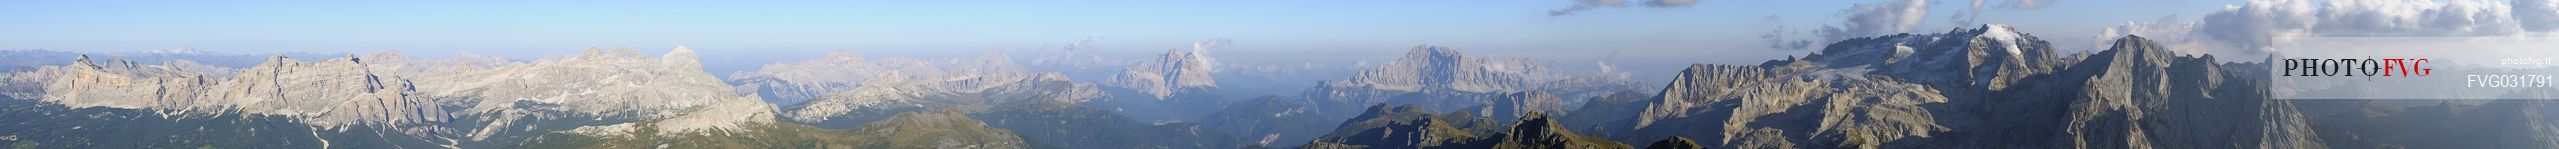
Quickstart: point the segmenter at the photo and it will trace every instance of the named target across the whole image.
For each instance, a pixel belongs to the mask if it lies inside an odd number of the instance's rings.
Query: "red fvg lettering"
[[[2406,77],[2407,76],[2426,76],[2431,74],[2431,68],[2423,68],[2421,65],[2429,60],[2422,58],[2411,59],[2401,58],[2388,58],[2383,60],[2386,65],[2383,66],[2385,70],[2382,74],[2382,76],[2393,76],[2393,71],[2397,72],[2398,76]],[[2408,61],[2413,59],[2413,62]]]
[[[2431,69],[2423,66],[2431,60],[2424,58],[2392,58],[2370,59],[2283,59],[2282,71],[2278,74],[2282,76],[2354,76],[2359,74],[2366,76],[2431,76]]]

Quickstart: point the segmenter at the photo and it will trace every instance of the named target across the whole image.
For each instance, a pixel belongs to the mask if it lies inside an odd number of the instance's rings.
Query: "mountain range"
[[[243,56],[181,51],[118,54],[12,50],[0,78],[0,143],[23,148],[1353,148],[2550,148],[2559,143],[2559,102],[2532,100],[2440,101],[2290,100],[2271,97],[2267,63],[2229,61],[2210,55],[2182,53],[2142,36],[2117,37],[2108,48],[2066,54],[2043,39],[2005,25],[1992,24],[1925,34],[1902,34],[1846,39],[1805,55],[1750,64],[1693,64],[1669,78],[1633,79],[1602,62],[1595,73],[1533,58],[1495,58],[1470,55],[1456,48],[1422,45],[1385,64],[1342,69],[1338,78],[1319,70],[1223,63],[1210,54],[1213,41],[1116,64],[1074,55],[1034,58],[1025,64],[1000,49],[962,58],[867,57],[855,51],[839,51],[812,59],[775,63],[721,77],[705,71],[695,50],[681,46],[651,57],[631,48],[590,48],[575,56],[520,60],[466,54],[444,58],[409,57],[395,50],[362,55],[270,55],[242,64]],[[2559,97],[2559,89],[2508,92],[2501,96],[2522,99]]]

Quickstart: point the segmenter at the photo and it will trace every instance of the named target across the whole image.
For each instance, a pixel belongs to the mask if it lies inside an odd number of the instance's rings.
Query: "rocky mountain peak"
[[[819,59],[836,60],[861,60],[864,58],[859,51],[851,50],[839,50],[827,53]]]
[[[1216,87],[1216,81],[1213,77],[1218,64],[1198,51],[1205,49],[1194,49],[1190,51],[1176,50],[1169,50],[1152,60],[1124,70],[1120,73],[1109,78],[1107,82],[1112,85],[1136,90],[1147,93],[1158,99],[1164,99],[1182,90],[1212,88]]]
[[[1409,51],[1405,57],[1398,60],[1428,62],[1425,64],[1453,64],[1460,61],[1467,60],[1467,56],[1463,53],[1453,48],[1434,46],[1423,45],[1417,46]]]
[[[1730,100],[1729,96],[1763,84],[1770,84],[1766,79],[1782,76],[1779,72],[1758,66],[1694,64],[1678,73],[1656,96],[1658,99],[1648,105],[1641,105],[1646,109],[1636,120],[1635,127],[1647,127],[1653,124],[1655,120],[1688,117],[1691,109],[1709,106],[1708,104]]]
[[[686,46],[677,46],[675,49],[661,56],[660,57],[663,62],[668,64],[668,65],[680,68],[701,69],[701,65],[699,61],[699,58],[693,50]]]
[[[265,61],[260,64],[262,65],[283,63],[295,61],[288,56],[282,55],[272,55]]]
[[[582,53],[577,56],[605,55],[606,53],[599,47],[591,46],[585,49],[584,49]]]
[[[472,113],[489,112],[513,108],[521,102],[560,105],[562,110],[585,114],[650,118],[670,117],[703,106],[727,100],[758,99],[753,97],[738,97],[719,79],[700,69],[697,62],[683,59],[693,50],[677,50],[666,55],[675,57],[655,59],[639,55],[625,46],[611,51],[561,59],[546,59],[533,63],[444,73],[471,75],[437,76],[431,78],[435,84],[421,85],[435,90],[434,94],[445,96],[473,96],[486,97],[467,110]]]
[[[1569,105],[1589,97],[1603,95],[1617,91],[1641,89],[1640,83],[1623,77],[1616,72],[1568,72],[1558,66],[1528,58],[1479,58],[1467,55],[1453,48],[1430,46],[1416,46],[1404,57],[1387,64],[1363,69],[1346,79],[1319,82],[1318,86],[1302,94],[1317,102],[1327,102],[1328,108],[1348,112],[1355,108],[1340,105],[1355,105],[1381,103],[1419,105],[1429,110],[1491,112],[1484,116],[1510,117],[1530,111],[1561,112]],[[1546,98],[1529,94],[1507,98],[1502,96],[1525,92],[1542,92],[1555,98]],[[1591,65],[1601,70],[1614,70],[1606,65]]]
[[[824,57],[800,62],[780,62],[763,65],[760,69],[752,71],[744,71],[732,73],[730,83],[736,84],[733,90],[740,94],[756,94],[773,103],[789,105],[816,99],[827,92],[853,88],[867,84],[872,84],[874,80],[888,80],[905,78],[896,74],[928,75],[928,72],[913,72],[899,68],[914,68],[912,67],[891,67],[863,59],[856,51],[844,50],[831,53]]]
[[[1756,66],[1693,65],[1657,94],[1658,101],[1625,104],[1621,106],[1646,108],[1634,114],[1633,131],[1612,138],[1699,137],[1704,145],[1722,148],[1791,148],[1795,146],[1877,148],[1969,146],[1987,142],[2001,142],[2008,146],[2044,146],[2054,148],[2209,148],[2215,146],[2257,146],[2265,140],[2302,140],[2311,135],[2294,130],[2309,128],[2288,101],[2266,99],[2261,82],[2220,80],[2258,74],[2230,74],[2209,56],[2182,57],[2142,37],[2130,36],[2116,40],[2114,48],[2079,58],[2052,57],[2044,44],[2027,34],[2006,35],[2013,31],[2002,25],[1988,25],[1978,29],[1960,29],[1945,34],[1894,35],[1846,40],[1798,61],[1784,61]],[[1661,146],[1685,146],[1687,141],[1666,140]],[[2013,59],[2008,54],[2006,45],[2018,45]],[[1602,127],[1621,127],[1629,124],[1610,124]]]
[[[669,52],[659,57],[661,58],[676,59],[680,58],[681,59],[690,60],[699,59],[695,51],[686,46],[679,45]]]
[[[85,54],[81,54],[71,65],[70,67],[81,68],[95,69],[99,69],[99,66],[92,61],[89,55]]]
[[[635,49],[628,46],[619,46],[609,50],[600,50],[594,47],[590,47],[586,52],[575,57],[578,59],[625,59],[648,58],[641,54]]]
[[[395,50],[385,50],[362,56],[363,59],[369,61],[376,61],[370,63],[377,64],[396,64],[409,63],[410,61],[401,51]]]
[[[1623,149],[1631,147],[1623,143],[1581,135],[1565,128],[1546,114],[1539,112],[1532,112],[1521,117],[1508,131],[1500,136],[1504,136],[1492,144],[1493,148],[1581,148],[1585,149],[1602,148],[1610,148]]]
[[[642,54],[632,47],[626,46],[618,46],[607,53],[616,56],[623,56],[636,57]]]
[[[162,116],[194,116],[239,113],[290,116],[298,121],[320,127],[331,128],[361,125],[378,127],[435,128],[426,124],[444,121],[443,109],[433,106],[432,100],[410,96],[417,91],[409,81],[399,76],[383,74],[354,57],[311,62],[302,62],[276,55],[266,62],[247,69],[231,69],[208,66],[187,61],[174,61],[159,65],[141,65],[126,61],[110,60],[113,64],[102,66],[94,65],[84,66],[98,69],[71,69],[41,72],[57,78],[47,83],[43,101],[78,107],[109,107],[160,111]]]
[[[977,75],[1004,76],[1017,75],[1022,74],[1025,69],[1017,63],[1006,53],[1000,50],[990,50],[979,55],[973,59],[961,59],[963,60],[947,67],[957,67],[960,74]]]
[[[1531,59],[1487,59],[1471,58],[1452,48],[1429,46],[1416,46],[1410,53],[1390,64],[1357,73],[1349,80],[1335,82],[1327,86],[1361,86],[1378,89],[1400,91],[1416,91],[1428,89],[1448,90],[1470,92],[1512,92],[1544,87],[1553,81],[1563,80],[1569,77],[1561,72],[1547,68]]]
[[[1511,129],[1510,135],[1519,136],[1555,136],[1557,131],[1565,130],[1562,125],[1555,121],[1549,116],[1543,112],[1530,112],[1519,117],[1516,123]]]
[[[1540,115],[1567,112],[1572,107],[1567,107],[1564,100],[1545,91],[1528,91],[1505,94],[1487,99],[1484,104],[1475,110],[1479,116],[1496,119],[1514,119],[1523,118],[1527,115],[1534,114]]]
[[[2094,57],[2119,57],[2132,58],[2136,57],[2143,58],[2159,58],[2172,57],[2177,56],[2173,52],[2163,48],[2163,46],[2148,39],[2137,35],[2128,35],[2114,41],[2111,50],[2095,55]]]
[[[385,49],[387,50],[378,51],[367,55],[367,57],[403,57],[405,56],[401,50],[391,49]]]

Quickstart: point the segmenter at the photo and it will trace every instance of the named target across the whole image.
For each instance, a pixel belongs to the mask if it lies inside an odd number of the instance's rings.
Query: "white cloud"
[[[2213,42],[2195,35],[2199,23],[2188,21],[2178,21],[2175,16],[2168,16],[2155,21],[2141,21],[2129,22],[2105,29],[2093,39],[2104,39],[2108,41],[2130,35],[2137,35],[2161,44],[2180,53],[2191,54],[2200,54],[2209,53],[2208,49],[2217,49]],[[2090,49],[2106,49],[2112,46],[2113,42],[2094,42],[2090,45]]]
[[[2461,36],[2499,36],[2548,31],[2559,27],[2550,23],[2559,23],[2559,12],[2550,1],[2542,0],[2516,0],[2509,4],[2485,0],[2451,0],[2440,2],[2425,0],[2338,0],[2315,4],[2309,1],[2295,0],[2252,0],[2244,4],[2227,6],[2206,16],[2196,32],[2212,39],[2255,52],[2271,51],[2274,44],[2300,37],[2438,37]]]
[[[2057,1],[2053,0],[2015,0],[2005,4],[2008,8],[2019,9],[2040,9],[2041,7],[2048,6]]]
[[[1841,40],[1850,38],[1897,33],[1904,33],[1918,26],[1923,22],[1927,12],[1928,0],[1899,0],[1882,3],[1872,4],[1857,4],[1843,11],[1848,14],[1846,19],[1836,26],[1828,26],[1815,32],[1825,38],[1824,42]]]
[[[1574,4],[1568,7],[1549,11],[1549,16],[1557,16],[1568,15],[1597,7],[1617,7],[1624,6],[1625,0],[1573,0]]]
[[[2455,36],[2504,35],[2516,33],[2520,30],[2510,14],[2511,6],[2484,1],[2464,0],[2451,0],[2446,3],[2418,0],[2338,0],[2325,3],[2320,15],[2321,20],[2312,30],[2322,36]]]
[[[2533,32],[2546,32],[2555,30],[2559,30],[2559,2],[2555,2],[2551,0],[2514,0],[2512,6],[2513,14],[2525,30]]]
[[[1702,0],[1653,0],[1648,2],[1647,1],[1648,6],[1659,7],[1684,7],[1696,4]]]
[[[1610,7],[1624,7],[1629,0],[1572,0],[1574,5],[1554,10],[1547,12],[1551,16],[1559,16],[1568,15],[1597,8]],[[1659,8],[1674,8],[1691,6],[1703,2],[1703,0],[1640,0],[1636,2],[1642,4],[1641,6]]]
[[[1977,25],[1978,18],[1983,14],[1992,11],[1989,6],[1994,0],[1972,0],[1969,5],[1968,9],[1960,10],[1956,11],[1949,19],[1956,26],[1972,26]],[[2000,4],[1994,8],[2001,9],[2030,10],[2041,9],[2041,7],[2050,5],[2056,0],[2011,0]]]
[[[2234,43],[2239,46],[2260,50],[2270,47],[2279,38],[2285,38],[2307,34],[2308,30],[2317,20],[2314,16],[2317,11],[2307,1],[2297,0],[2274,0],[2272,1],[2250,1],[2246,5],[2232,6],[2225,6],[2222,10],[2208,14],[2203,21],[2205,22],[2198,31],[2207,33],[2206,37]]]
[[[1772,24],[1776,24],[1776,29],[1759,36],[1769,44],[1769,48],[1783,50],[1804,50],[1812,47],[1812,41],[1805,39],[1791,39],[1787,37],[1798,33],[1798,31],[1788,30],[1778,16],[1771,15],[1763,18],[1763,21],[1768,22]]]

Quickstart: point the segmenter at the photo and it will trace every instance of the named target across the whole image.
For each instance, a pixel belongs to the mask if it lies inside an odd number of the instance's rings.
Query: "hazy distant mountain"
[[[982,111],[1005,102],[1044,102],[1079,103],[1108,97],[1092,84],[1072,81],[1057,73],[1042,73],[1037,75],[1011,78],[983,78],[987,88],[969,89],[940,88],[915,84],[873,85],[831,93],[818,100],[788,107],[784,116],[791,120],[830,128],[852,123],[866,122],[883,114],[917,110],[959,109],[969,111]]]
[[[1219,41],[1195,43],[1190,50],[1169,50],[1150,59],[1119,71],[1104,82],[1108,87],[1104,89],[1118,100],[1090,103],[1085,104],[1091,108],[1109,109],[1132,118],[1160,123],[1229,118],[1214,117],[1205,111],[1225,111],[1217,107],[1239,102],[1259,102],[1245,100],[1271,95],[1294,94],[1311,86],[1318,80],[1333,79],[1326,67],[1307,65],[1299,67],[1221,63],[1210,57],[1207,51]]]
[[[1012,62],[1010,58],[1000,51],[991,51],[974,58],[933,60],[898,57],[879,59],[866,59],[854,51],[837,51],[820,58],[806,61],[769,64],[760,70],[732,74],[729,82],[738,84],[735,90],[742,94],[749,93],[763,95],[775,104],[792,105],[821,98],[827,94],[873,85],[924,87],[907,90],[930,89],[935,91],[972,92],[1001,85],[1012,80],[1027,78],[1031,74]]]
[[[1108,98],[1097,86],[1086,82],[1076,82],[1058,73],[1029,73],[1016,66],[1002,52],[991,52],[972,59],[955,59],[934,61],[906,58],[891,58],[879,60],[867,60],[849,51],[842,51],[820,59],[801,62],[768,65],[766,69],[734,75],[731,82],[740,83],[735,91],[781,98],[807,98],[795,104],[783,104],[783,116],[793,121],[829,128],[846,127],[903,112],[949,109],[984,109],[997,103],[1019,100],[1054,100],[1058,102],[1077,103]]]
[[[1140,63],[1109,79],[1108,82],[1114,86],[1134,89],[1149,94],[1158,99],[1169,97],[1178,91],[1219,87],[1213,75],[1219,64],[1212,59],[1206,57],[1202,51],[1206,49],[1193,49],[1193,51],[1168,51],[1151,61]]]
[[[441,70],[439,74],[419,78],[416,82],[436,82],[419,84],[418,88],[427,95],[443,98],[440,102],[455,111],[452,115],[471,118],[457,123],[476,124],[466,131],[468,138],[457,140],[496,141],[518,139],[551,131],[644,121],[657,121],[660,134],[668,135],[736,130],[750,123],[769,123],[776,112],[773,107],[752,96],[741,96],[729,91],[730,87],[700,68],[697,57],[690,48],[678,47],[673,51],[655,58],[644,56],[628,48],[617,48],[610,51],[591,49],[579,56],[513,64],[490,68],[468,68]]]
[[[0,50],[0,59],[5,59],[0,61],[0,72],[12,72],[29,71],[49,66],[57,66],[68,65],[74,59],[83,54],[70,52],[42,50]]]
[[[1527,112],[1565,113],[1564,107],[1569,107],[1579,99],[1615,91],[1641,88],[1637,83],[1621,76],[1602,75],[1610,72],[1587,74],[1568,73],[1556,70],[1533,59],[1523,58],[1475,58],[1446,47],[1417,46],[1404,56],[1389,64],[1360,72],[1344,80],[1326,81],[1302,94],[1307,98],[1321,102],[1335,111],[1346,111],[1354,106],[1380,103],[1417,105],[1427,109],[1442,111],[1460,110],[1464,108],[1496,105],[1495,101],[1485,100],[1522,92],[1542,91],[1560,98],[1519,98],[1529,100],[1557,100],[1553,101],[1536,101],[1502,102],[1514,104],[1531,104],[1501,106],[1515,114]]]

